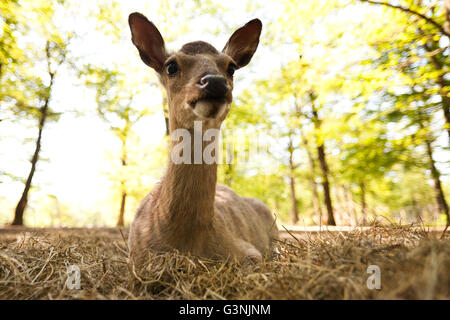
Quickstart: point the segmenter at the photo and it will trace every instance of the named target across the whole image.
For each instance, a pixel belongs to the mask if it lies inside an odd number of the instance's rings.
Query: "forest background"
[[[259,47],[250,65],[236,72],[233,107],[223,126],[223,137],[229,153],[248,152],[241,160],[219,165],[219,181],[230,186],[240,195],[259,198],[267,203],[282,223],[305,225],[364,225],[375,221],[408,224],[445,225],[449,215],[450,181],[450,77],[449,73],[450,1],[401,0],[355,1],[351,0],[281,1],[133,1],[3,0],[0,6],[0,223],[44,227],[115,226],[129,225],[140,202],[162,175],[167,161],[167,103],[155,73],[143,64],[131,42],[127,18],[132,11],[143,12],[161,31],[169,49],[176,50],[184,43],[202,39],[220,50],[235,29],[257,16],[264,24]]]

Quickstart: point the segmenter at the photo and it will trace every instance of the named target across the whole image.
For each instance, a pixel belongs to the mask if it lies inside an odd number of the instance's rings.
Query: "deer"
[[[176,163],[169,159],[165,173],[161,179],[141,203],[130,227],[128,244],[129,248],[129,261],[136,266],[141,266],[149,260],[149,252],[166,252],[174,250],[203,258],[224,260],[232,258],[242,263],[252,265],[261,261],[265,257],[271,257],[274,252],[274,241],[278,236],[278,231],[272,211],[260,200],[238,196],[230,187],[217,183],[217,162],[209,163]],[[220,53],[213,45],[203,41],[186,42],[177,52],[169,53],[166,49],[164,40],[157,27],[142,14],[135,12],[129,15],[129,23],[132,41],[144,63],[155,71],[167,95],[169,115],[169,131],[171,135],[178,130],[187,130],[191,135],[195,135],[195,122],[201,122],[202,128],[219,130],[229,111],[232,103],[233,75],[235,71],[247,65],[257,49],[262,28],[262,22],[258,19],[251,20],[233,33]],[[169,148],[172,153],[178,142],[171,138]]]

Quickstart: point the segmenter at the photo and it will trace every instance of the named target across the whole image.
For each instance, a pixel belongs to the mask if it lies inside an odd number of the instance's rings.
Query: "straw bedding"
[[[273,259],[253,266],[242,266],[233,261],[217,262],[172,252],[163,254],[152,254],[150,263],[142,270],[136,270],[127,263],[127,231],[116,229],[0,229],[0,299],[450,299],[450,236],[446,233],[429,232],[423,228],[374,226],[364,231],[307,233],[285,234],[288,238],[277,241],[278,252]],[[366,286],[368,265],[377,265],[381,272],[381,290],[371,289]],[[69,289],[67,269],[72,265],[79,266],[81,289]]]

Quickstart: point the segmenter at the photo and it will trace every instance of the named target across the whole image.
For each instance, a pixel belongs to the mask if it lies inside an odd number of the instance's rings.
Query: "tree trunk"
[[[317,146],[318,158],[319,162],[322,173],[322,177],[323,181],[322,183],[324,191],[324,198],[327,210],[328,217],[327,222],[328,225],[336,225],[333,211],[329,180],[328,175],[329,177],[329,169],[326,161],[325,148],[324,143],[322,142]],[[321,122],[318,116],[317,111],[313,105],[313,111],[314,123],[316,130],[320,128]],[[314,103],[312,98],[312,105]]]
[[[233,164],[231,163],[229,163],[225,165],[225,172],[224,183],[229,186],[231,187],[233,182]]]
[[[38,133],[38,137],[36,141],[36,146],[31,161],[31,169],[27,178],[22,195],[15,209],[15,215],[13,220],[12,225],[23,225],[23,215],[28,203],[28,195],[32,184],[32,180],[36,169],[37,162],[38,162],[42,139],[42,134],[48,114],[48,108],[49,98],[46,99],[44,106],[40,110],[39,129]]]
[[[444,28],[449,35],[450,33],[450,0],[444,0],[444,7],[446,12],[445,16],[446,20],[444,23]]]
[[[291,197],[291,205],[292,203],[291,212],[291,220],[294,225],[298,222],[298,209],[296,196],[295,187],[295,180],[294,176],[295,166],[293,160],[293,150],[294,152],[293,143],[291,139],[290,138],[288,150],[289,152],[289,167],[290,171],[289,176],[290,183]]]
[[[168,103],[167,98],[164,94],[163,99],[163,112],[165,121],[166,135],[167,136],[171,135],[170,134],[169,119]]]
[[[38,137],[36,141],[36,145],[34,153],[31,160],[31,169],[27,178],[22,195],[16,207],[14,219],[11,225],[23,225],[23,215],[28,203],[28,196],[30,189],[32,185],[32,181],[36,168],[39,157],[41,147],[43,130],[48,116],[49,110],[49,103],[51,96],[52,91],[56,73],[56,69],[52,71],[51,68],[51,50],[50,41],[47,39],[45,51],[47,59],[47,71],[49,75],[50,79],[49,85],[46,89],[48,90],[48,94],[45,98],[44,104],[39,110],[39,124]],[[65,59],[65,55],[64,58],[58,63],[58,67],[62,64]]]
[[[434,187],[436,194],[436,201],[440,211],[440,213],[445,213],[447,222],[447,226],[450,223],[449,210],[442,187],[440,179],[440,173],[436,167],[435,162],[433,158],[431,142],[428,140],[426,140],[426,144],[427,154],[429,159],[429,163],[432,176],[434,183]]]
[[[315,212],[319,214],[319,220],[321,221],[323,214],[322,207],[320,203],[320,200],[317,185],[313,176],[309,179],[311,179],[311,186],[313,194],[313,205]]]
[[[121,199],[121,203],[120,207],[119,216],[116,227],[123,227],[124,225],[124,217],[126,200],[127,194],[126,192],[122,192]]]
[[[274,199],[275,211],[277,215],[280,210],[280,207],[278,198],[276,196]]]
[[[313,205],[315,213],[319,213],[319,221],[321,221],[322,217],[322,209],[320,204],[320,200],[317,188],[317,184],[315,180],[316,164],[314,159],[309,149],[308,143],[302,131],[300,131],[301,136],[302,140],[302,144],[303,144],[307,154],[309,166],[310,168],[310,173],[309,177],[313,198]]]
[[[419,223],[423,221],[421,217],[421,209],[419,209],[419,205],[413,194],[412,197],[412,204],[413,210],[416,220],[417,223]]]
[[[116,226],[119,227],[123,227],[124,225],[124,216],[126,200],[127,195],[126,188],[126,182],[123,178],[121,181],[121,202],[118,219]],[[128,136],[128,130],[125,130],[125,134],[122,138],[122,148],[121,165],[124,170],[127,165],[127,148],[126,143]],[[129,123],[127,123],[127,128],[129,128]]]
[[[322,175],[323,181],[322,183],[324,191],[324,197],[328,215],[327,224],[330,225],[335,226],[336,224],[334,217],[334,216],[331,197],[329,183],[328,174],[329,170],[326,161],[324,145],[323,144],[317,147],[317,148],[320,165],[322,171]]]
[[[235,151],[232,144],[227,143],[227,138],[225,134],[223,130],[221,131],[222,135],[221,138],[223,142],[223,147],[221,145],[221,148],[227,149],[225,150],[220,150],[225,152],[221,155],[219,151],[219,155],[223,158],[219,160],[224,162],[223,163],[222,169],[223,167],[224,184],[230,187],[232,186],[234,178],[234,169],[235,171],[234,163]]]
[[[342,185],[342,189],[346,203],[349,213],[349,215],[353,216],[354,224],[357,225],[358,225],[358,217],[357,210],[355,210],[354,203],[352,196],[351,188],[348,188],[346,185]]]
[[[291,198],[292,205],[291,214],[291,219],[293,225],[297,224],[298,220],[298,208],[296,199],[295,186],[295,180],[291,173],[290,177],[289,175],[290,180]]]
[[[361,205],[362,221],[362,225],[365,225],[367,220],[367,209],[365,187],[364,181],[363,183],[362,181],[359,183],[361,195]]]

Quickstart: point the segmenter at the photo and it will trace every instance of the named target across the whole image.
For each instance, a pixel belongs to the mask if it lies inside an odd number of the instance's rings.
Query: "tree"
[[[328,216],[327,223],[329,225],[336,225],[334,217],[333,208],[330,189],[329,178],[329,170],[325,152],[325,145],[321,138],[317,137],[318,142],[317,149],[318,158],[320,166],[322,173],[322,184],[324,192],[324,198]],[[323,121],[319,118],[318,111],[315,100],[316,100],[315,93],[311,92],[309,96],[312,108],[312,120],[316,131],[320,133],[322,122]]]
[[[14,225],[23,225],[23,215],[28,202],[28,195],[32,184],[32,180],[35,173],[37,163],[39,159],[39,154],[41,149],[43,132],[45,126],[49,120],[55,120],[59,117],[59,113],[54,113],[50,108],[50,102],[55,79],[58,69],[65,60],[67,52],[66,50],[67,42],[55,41],[55,37],[51,40],[47,40],[45,48],[48,75],[50,79],[48,85],[40,84],[37,85],[44,88],[37,92],[37,97],[40,107],[24,106],[27,110],[27,112],[32,112],[38,121],[38,135],[36,139],[34,152],[31,161],[31,168],[25,183],[24,189],[21,197],[16,207],[14,219],[12,223]]]
[[[410,58],[402,64],[408,67],[418,59],[422,58],[427,60],[429,66],[423,71],[419,71],[419,75],[433,82],[439,89],[440,102],[442,111],[445,119],[447,132],[450,140],[450,98],[449,93],[450,81],[446,79],[445,74],[449,68],[448,49],[440,45],[441,38],[445,37],[450,38],[450,3],[446,0],[441,7],[436,3],[431,4],[423,0],[404,1],[405,5],[399,5],[387,2],[382,2],[367,0],[359,0],[371,4],[385,6],[402,12],[408,16],[408,20],[414,22],[411,23],[410,32],[406,31],[405,34],[408,38],[408,44],[413,43],[418,44],[408,48],[404,47],[405,42],[398,42],[398,48],[407,52]],[[421,53],[420,48],[424,50],[426,54]]]
[[[54,112],[51,107],[52,92],[57,74],[60,68],[67,60],[69,44],[73,34],[69,32],[63,33],[59,32],[53,21],[56,5],[44,1],[39,8],[43,13],[34,21],[29,22],[38,34],[39,41],[33,42],[33,48],[30,43],[26,54],[20,59],[21,63],[13,57],[9,58],[14,66],[8,76],[13,72],[15,81],[8,78],[1,80],[12,82],[10,88],[2,93],[2,99],[14,115],[35,120],[37,124],[38,131],[33,154],[31,158],[31,168],[25,181],[23,191],[15,210],[13,225],[22,225],[24,213],[28,203],[28,198],[37,165],[42,144],[44,128],[48,122],[58,119],[59,113]],[[44,61],[40,69],[37,62],[40,58]],[[9,41],[15,42],[13,34]],[[40,74],[40,70],[46,71]]]
[[[439,171],[436,166],[436,163],[433,157],[433,153],[432,144],[433,141],[432,134],[426,130],[427,125],[423,124],[428,120],[427,117],[422,114],[418,115],[422,117],[419,120],[419,126],[422,132],[425,136],[424,139],[424,143],[426,147],[426,153],[428,157],[428,161],[431,174],[434,183],[434,187],[436,196],[436,201],[440,211],[446,215],[447,225],[450,224],[449,207],[445,197],[441,182],[441,175]]]
[[[322,208],[320,204],[320,199],[318,191],[317,183],[315,178],[317,169],[316,160],[313,156],[309,145],[308,140],[304,132],[300,128],[300,134],[302,142],[303,147],[306,152],[308,160],[309,170],[308,179],[309,179],[312,192],[312,200],[314,208],[314,212],[319,214],[319,224],[323,223],[322,222]]]
[[[85,80],[87,86],[95,89],[98,114],[109,125],[111,130],[121,143],[120,156],[120,162],[121,166],[120,173],[113,176],[114,180],[118,179],[120,191],[120,203],[118,217],[116,226],[120,227],[124,225],[124,218],[126,202],[127,198],[132,191],[127,180],[131,178],[127,172],[127,167],[129,166],[131,146],[128,146],[133,135],[133,126],[140,120],[151,112],[148,105],[143,106],[134,103],[134,99],[139,96],[141,86],[131,83],[128,79],[127,75],[120,73],[120,67],[113,68],[113,70],[95,67],[91,65],[86,65],[80,74]]]
[[[298,210],[296,193],[295,186],[295,170],[297,166],[294,162],[293,156],[294,152],[294,148],[292,135],[290,133],[289,138],[288,148],[289,158],[289,180],[291,195],[291,201],[292,205],[291,212],[291,220],[293,225],[297,224],[298,220]]]
[[[403,140],[411,142],[408,149],[425,147],[425,156],[428,160],[426,162],[433,178],[437,204],[449,221],[448,207],[441,183],[441,175],[433,158],[433,147],[432,143],[440,133],[432,126],[433,118],[438,116],[437,110],[442,110],[447,135],[450,139],[450,114],[449,83],[445,76],[446,71],[449,67],[448,50],[439,40],[443,37],[449,37],[445,29],[448,13],[446,7],[440,6],[436,3],[426,4],[421,1],[405,1],[401,4],[361,0],[371,4],[384,6],[402,13],[404,22],[407,26],[401,34],[378,39],[374,45],[379,54],[379,58],[373,60],[372,64],[375,68],[395,70],[402,86],[402,90],[390,88],[380,90],[385,100],[390,102],[380,118],[384,117],[384,121],[403,127],[413,133],[404,135]],[[416,159],[417,164],[421,166],[421,161]]]

